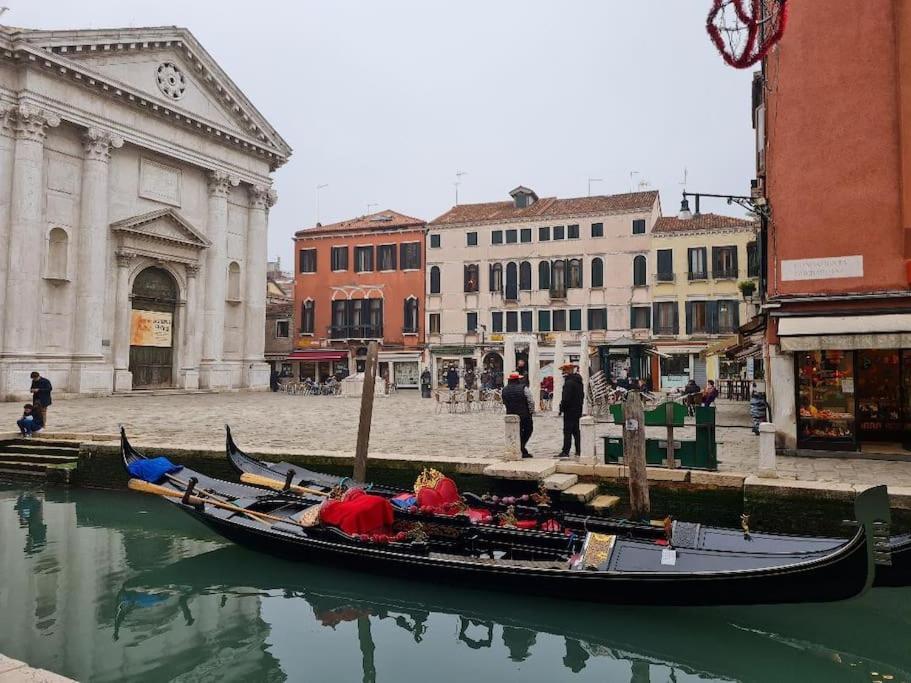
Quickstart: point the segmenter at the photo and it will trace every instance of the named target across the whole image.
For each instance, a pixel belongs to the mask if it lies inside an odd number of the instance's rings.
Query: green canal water
[[[515,681],[911,681],[911,589],[876,589],[861,599],[840,604],[727,608],[618,608],[490,593],[468,587],[411,582],[276,560],[226,543],[162,500],[133,493],[26,488],[0,483],[0,653],[82,681],[384,681],[403,683]]]

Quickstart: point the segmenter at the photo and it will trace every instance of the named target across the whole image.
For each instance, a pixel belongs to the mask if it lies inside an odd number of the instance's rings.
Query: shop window
[[[441,247],[441,234],[431,234],[429,237],[430,244],[430,248],[436,249]]]
[[[671,302],[655,302],[653,305],[653,312],[652,321],[654,334],[659,335],[675,335],[679,333],[678,312],[678,306],[676,301]]]
[[[429,316],[429,330],[430,334],[440,334],[440,317],[441,317],[439,313],[430,313]]]
[[[747,276],[751,278],[760,276],[760,265],[758,245],[757,242],[753,241],[748,243],[746,248],[747,258]]]
[[[49,231],[48,238],[46,272],[45,277],[49,279],[59,279],[64,280],[68,278],[68,235],[64,229],[56,227]]]
[[[569,264],[567,288],[583,288],[583,268],[581,259],[570,259]]]
[[[421,268],[421,246],[419,242],[410,242],[400,244],[400,256],[401,268],[404,270],[416,270]]]
[[[357,246],[355,249],[355,272],[369,272],[373,271],[373,264],[374,250],[373,246]]]
[[[607,308],[590,308],[588,311],[588,330],[607,330]]]
[[[313,273],[317,272],[317,249],[302,249],[299,253],[299,273]]]
[[[506,276],[505,299],[509,301],[514,301],[518,300],[518,265],[514,262],[509,262],[506,267]]]
[[[503,312],[492,312],[491,317],[491,331],[495,333],[499,333],[503,332]]]
[[[599,237],[603,237],[604,234],[603,223],[591,223],[591,237],[594,238]]]
[[[275,338],[288,338],[290,335],[290,321],[286,319],[284,320],[275,320]]]
[[[418,333],[419,308],[417,299],[414,297],[408,297],[404,302],[403,333]]]
[[[635,219],[632,223],[632,234],[636,235],[639,234],[645,234],[646,230],[646,221],[643,219]]]
[[[690,377],[690,356],[687,354],[674,354],[667,357],[662,356],[660,360],[661,382],[662,387],[668,388],[685,386]]]
[[[520,230],[520,243],[532,243],[532,228],[525,228]]]
[[[468,264],[464,266],[464,292],[469,293],[479,292],[479,270],[477,264]]]
[[[494,230],[491,234],[491,244],[496,245],[503,243],[503,230]]]
[[[688,280],[702,280],[707,279],[707,268],[706,259],[707,251],[705,247],[688,248]]]
[[[439,266],[433,266],[430,268],[429,281],[429,294],[440,294],[441,290],[441,274]]]
[[[563,240],[565,237],[565,233],[564,226],[553,226],[553,240]]]
[[[531,263],[524,261],[519,264],[519,289],[523,291],[529,291],[532,287],[532,276]]]
[[[552,325],[553,331],[566,331],[566,310],[554,310],[552,313]]]
[[[228,264],[227,281],[227,299],[230,301],[241,301],[241,271],[240,266],[235,260]]]
[[[722,246],[720,247],[712,247],[712,276],[716,279],[736,279],[738,276],[737,246]]]
[[[521,332],[533,332],[533,311],[520,311],[520,328]]]
[[[539,276],[539,284],[538,288],[541,290],[548,290],[550,287],[550,265],[549,261],[541,261],[538,266]]]
[[[507,244],[512,244],[517,243],[518,239],[518,234],[516,229],[509,229],[505,231],[505,240]]]
[[[494,292],[503,292],[503,271],[502,264],[498,263],[490,264],[489,275],[489,291]]]
[[[646,270],[647,266],[645,255],[637,255],[633,260],[633,286],[646,286],[647,280],[647,274]]]
[[[649,329],[651,326],[651,309],[647,306],[632,306],[630,310],[630,325],[631,329]]]
[[[543,226],[539,228],[539,238],[538,236],[539,241],[550,241],[551,237],[551,230],[549,226]]]
[[[591,286],[594,288],[598,288],[603,287],[603,261],[600,257],[596,257],[592,260],[591,269]]]
[[[477,312],[472,311],[466,313],[466,327],[467,333],[472,334],[477,333],[478,323],[478,316]]]
[[[506,333],[514,332],[518,332],[518,311],[506,311]]]
[[[466,235],[466,242],[467,246],[478,246],[478,232],[467,232]]]
[[[301,325],[300,330],[301,334],[313,334],[315,323],[315,305],[313,300],[308,300],[303,302],[301,310]],[[335,301],[333,304],[333,315],[334,317],[337,303],[342,306],[342,312],[344,312],[344,301]]]
[[[542,310],[544,309],[538,311],[538,332],[551,332],[551,312],[548,310]]]
[[[331,248],[331,269],[334,271],[348,271],[348,253],[349,251],[347,246],[336,246]]]
[[[798,446],[833,448],[852,448],[856,439],[855,422],[855,373],[853,353],[840,351],[813,351],[796,353],[795,358],[798,388]]]
[[[392,271],[396,270],[396,245],[392,244],[387,245],[380,245],[377,249],[377,253],[378,271]]]

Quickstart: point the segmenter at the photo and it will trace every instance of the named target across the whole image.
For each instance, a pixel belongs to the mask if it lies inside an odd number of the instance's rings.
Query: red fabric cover
[[[492,516],[490,511],[486,509],[469,508],[467,512],[472,523],[490,523],[492,519]]]
[[[420,489],[417,493],[417,504],[419,508],[427,507],[442,512],[445,506],[459,503],[460,497],[456,484],[449,477],[443,477],[433,488],[425,486]]]
[[[366,494],[362,489],[350,489],[341,500],[327,500],[320,511],[320,519],[323,524],[337,527],[348,534],[366,534],[389,533],[394,520],[392,505],[388,500],[379,496]]]
[[[537,522],[534,520],[517,520],[515,526],[519,529],[535,529],[537,526]]]

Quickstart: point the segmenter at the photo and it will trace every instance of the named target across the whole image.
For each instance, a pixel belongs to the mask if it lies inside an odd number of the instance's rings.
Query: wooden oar
[[[250,473],[242,473],[240,479],[244,483],[264,487],[284,492],[285,488],[284,482],[274,479]],[[297,493],[317,495],[323,497],[327,497],[329,493],[297,485],[291,485],[288,489]]]

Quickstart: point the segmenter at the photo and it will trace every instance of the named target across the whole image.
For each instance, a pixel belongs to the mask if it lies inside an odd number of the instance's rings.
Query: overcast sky
[[[714,51],[703,27],[710,0],[261,0],[254,2],[227,0],[3,0],[11,9],[2,17],[3,24],[36,28],[93,28],[175,24],[189,29],[295,150],[291,160],[274,175],[279,200],[270,217],[269,253],[291,266],[291,235],[316,221],[316,185],[329,184],[320,194],[320,221],[327,223],[386,208],[430,220],[453,205],[455,172],[465,171],[459,191],[460,203],[503,200],[519,183],[533,188],[540,196],[585,196],[589,177],[604,180],[592,184],[592,194],[624,192],[644,181],[661,191],[664,213],[677,213],[685,167],[690,191],[748,194],[753,164],[753,136],[750,124],[750,72],[728,68]],[[720,204],[709,208],[738,215],[743,212]]]

